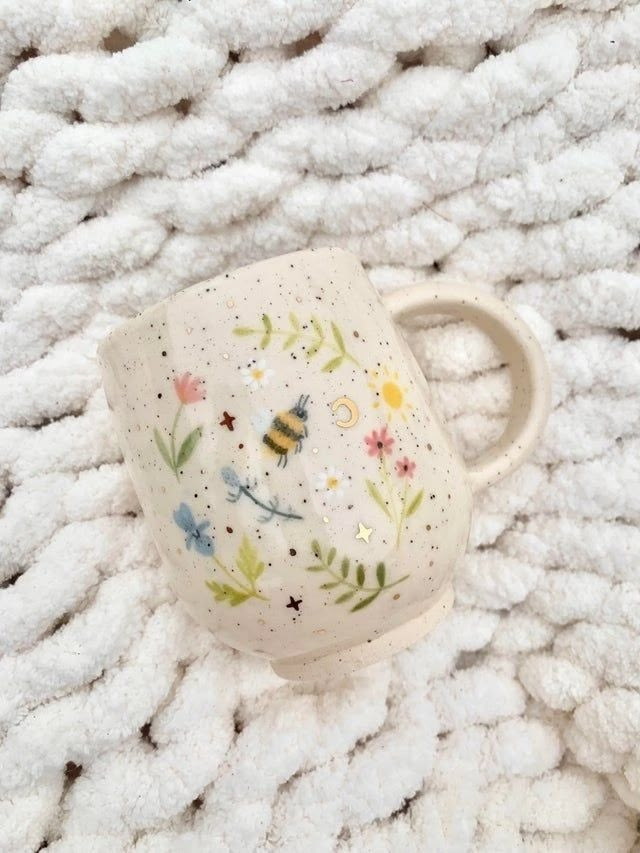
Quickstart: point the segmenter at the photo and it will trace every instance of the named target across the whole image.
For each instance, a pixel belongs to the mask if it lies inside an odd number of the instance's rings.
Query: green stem
[[[395,495],[387,466],[385,454],[381,451],[380,458],[380,465],[384,484],[386,488],[387,494],[393,517],[394,524],[396,525],[396,533],[399,525],[398,511],[395,500]]]
[[[217,557],[213,555],[213,560],[217,565],[240,591],[252,597],[255,597],[264,601],[268,601],[269,599],[259,593],[253,584],[249,587],[245,587]]]
[[[398,524],[396,542],[396,547],[399,547],[405,518],[406,508],[407,495],[408,491],[408,478],[405,478],[404,488],[401,500],[401,507],[402,507]]]
[[[177,427],[178,421],[184,407],[184,403],[180,403],[173,422],[170,434],[170,439],[171,457],[173,465],[173,470],[176,477],[179,481],[179,476],[177,468],[176,452],[175,447],[175,431]]]

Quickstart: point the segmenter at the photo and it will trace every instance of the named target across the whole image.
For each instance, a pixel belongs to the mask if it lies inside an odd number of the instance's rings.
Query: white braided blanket
[[[0,261],[1,265],[0,382],[0,550],[0,851],[266,851],[628,851],[634,847],[640,794],[640,492],[640,295],[640,6],[621,0],[279,0],[0,0]],[[111,325],[182,287],[243,263],[311,245],[344,245],[360,255],[381,289],[445,272],[476,281],[516,303],[542,339],[554,372],[555,406],[545,440],[530,465],[479,498],[470,552],[457,577],[457,609],[435,634],[406,653],[328,688],[284,684],[263,663],[225,649],[187,618],[166,587],[116,445],[94,359],[95,343]],[[495,351],[469,327],[451,324],[418,329],[411,341],[461,449],[470,457],[499,434],[509,391]]]

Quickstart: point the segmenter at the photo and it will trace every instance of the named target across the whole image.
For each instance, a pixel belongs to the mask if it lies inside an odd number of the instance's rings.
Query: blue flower
[[[197,524],[192,512],[188,505],[181,503],[179,507],[173,514],[174,521],[185,533],[185,543],[188,551],[192,545],[199,554],[206,556],[213,556],[214,552],[214,540],[212,536],[208,535],[203,532],[211,525],[207,519]]]

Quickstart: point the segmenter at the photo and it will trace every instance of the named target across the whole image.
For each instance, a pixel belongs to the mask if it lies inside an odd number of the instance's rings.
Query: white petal
[[[326,489],[327,485],[327,473],[323,471],[316,474],[316,490]]]

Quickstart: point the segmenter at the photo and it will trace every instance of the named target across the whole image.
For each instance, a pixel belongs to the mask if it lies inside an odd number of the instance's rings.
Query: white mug
[[[348,673],[409,645],[430,630],[453,605],[452,572],[467,543],[473,492],[507,475],[529,454],[545,423],[549,408],[549,377],[541,350],[529,329],[504,303],[473,288],[456,284],[404,288],[379,299],[357,258],[341,249],[318,249],[270,259],[190,287],[142,313],[111,333],[99,348],[107,398],[114,414],[125,460],[174,589],[194,616],[231,647],[268,658],[277,673],[293,680]],[[512,375],[512,406],[507,428],[498,443],[472,466],[465,466],[431,409],[425,378],[392,319],[422,313],[450,314],[467,319],[488,333],[502,350]]]

